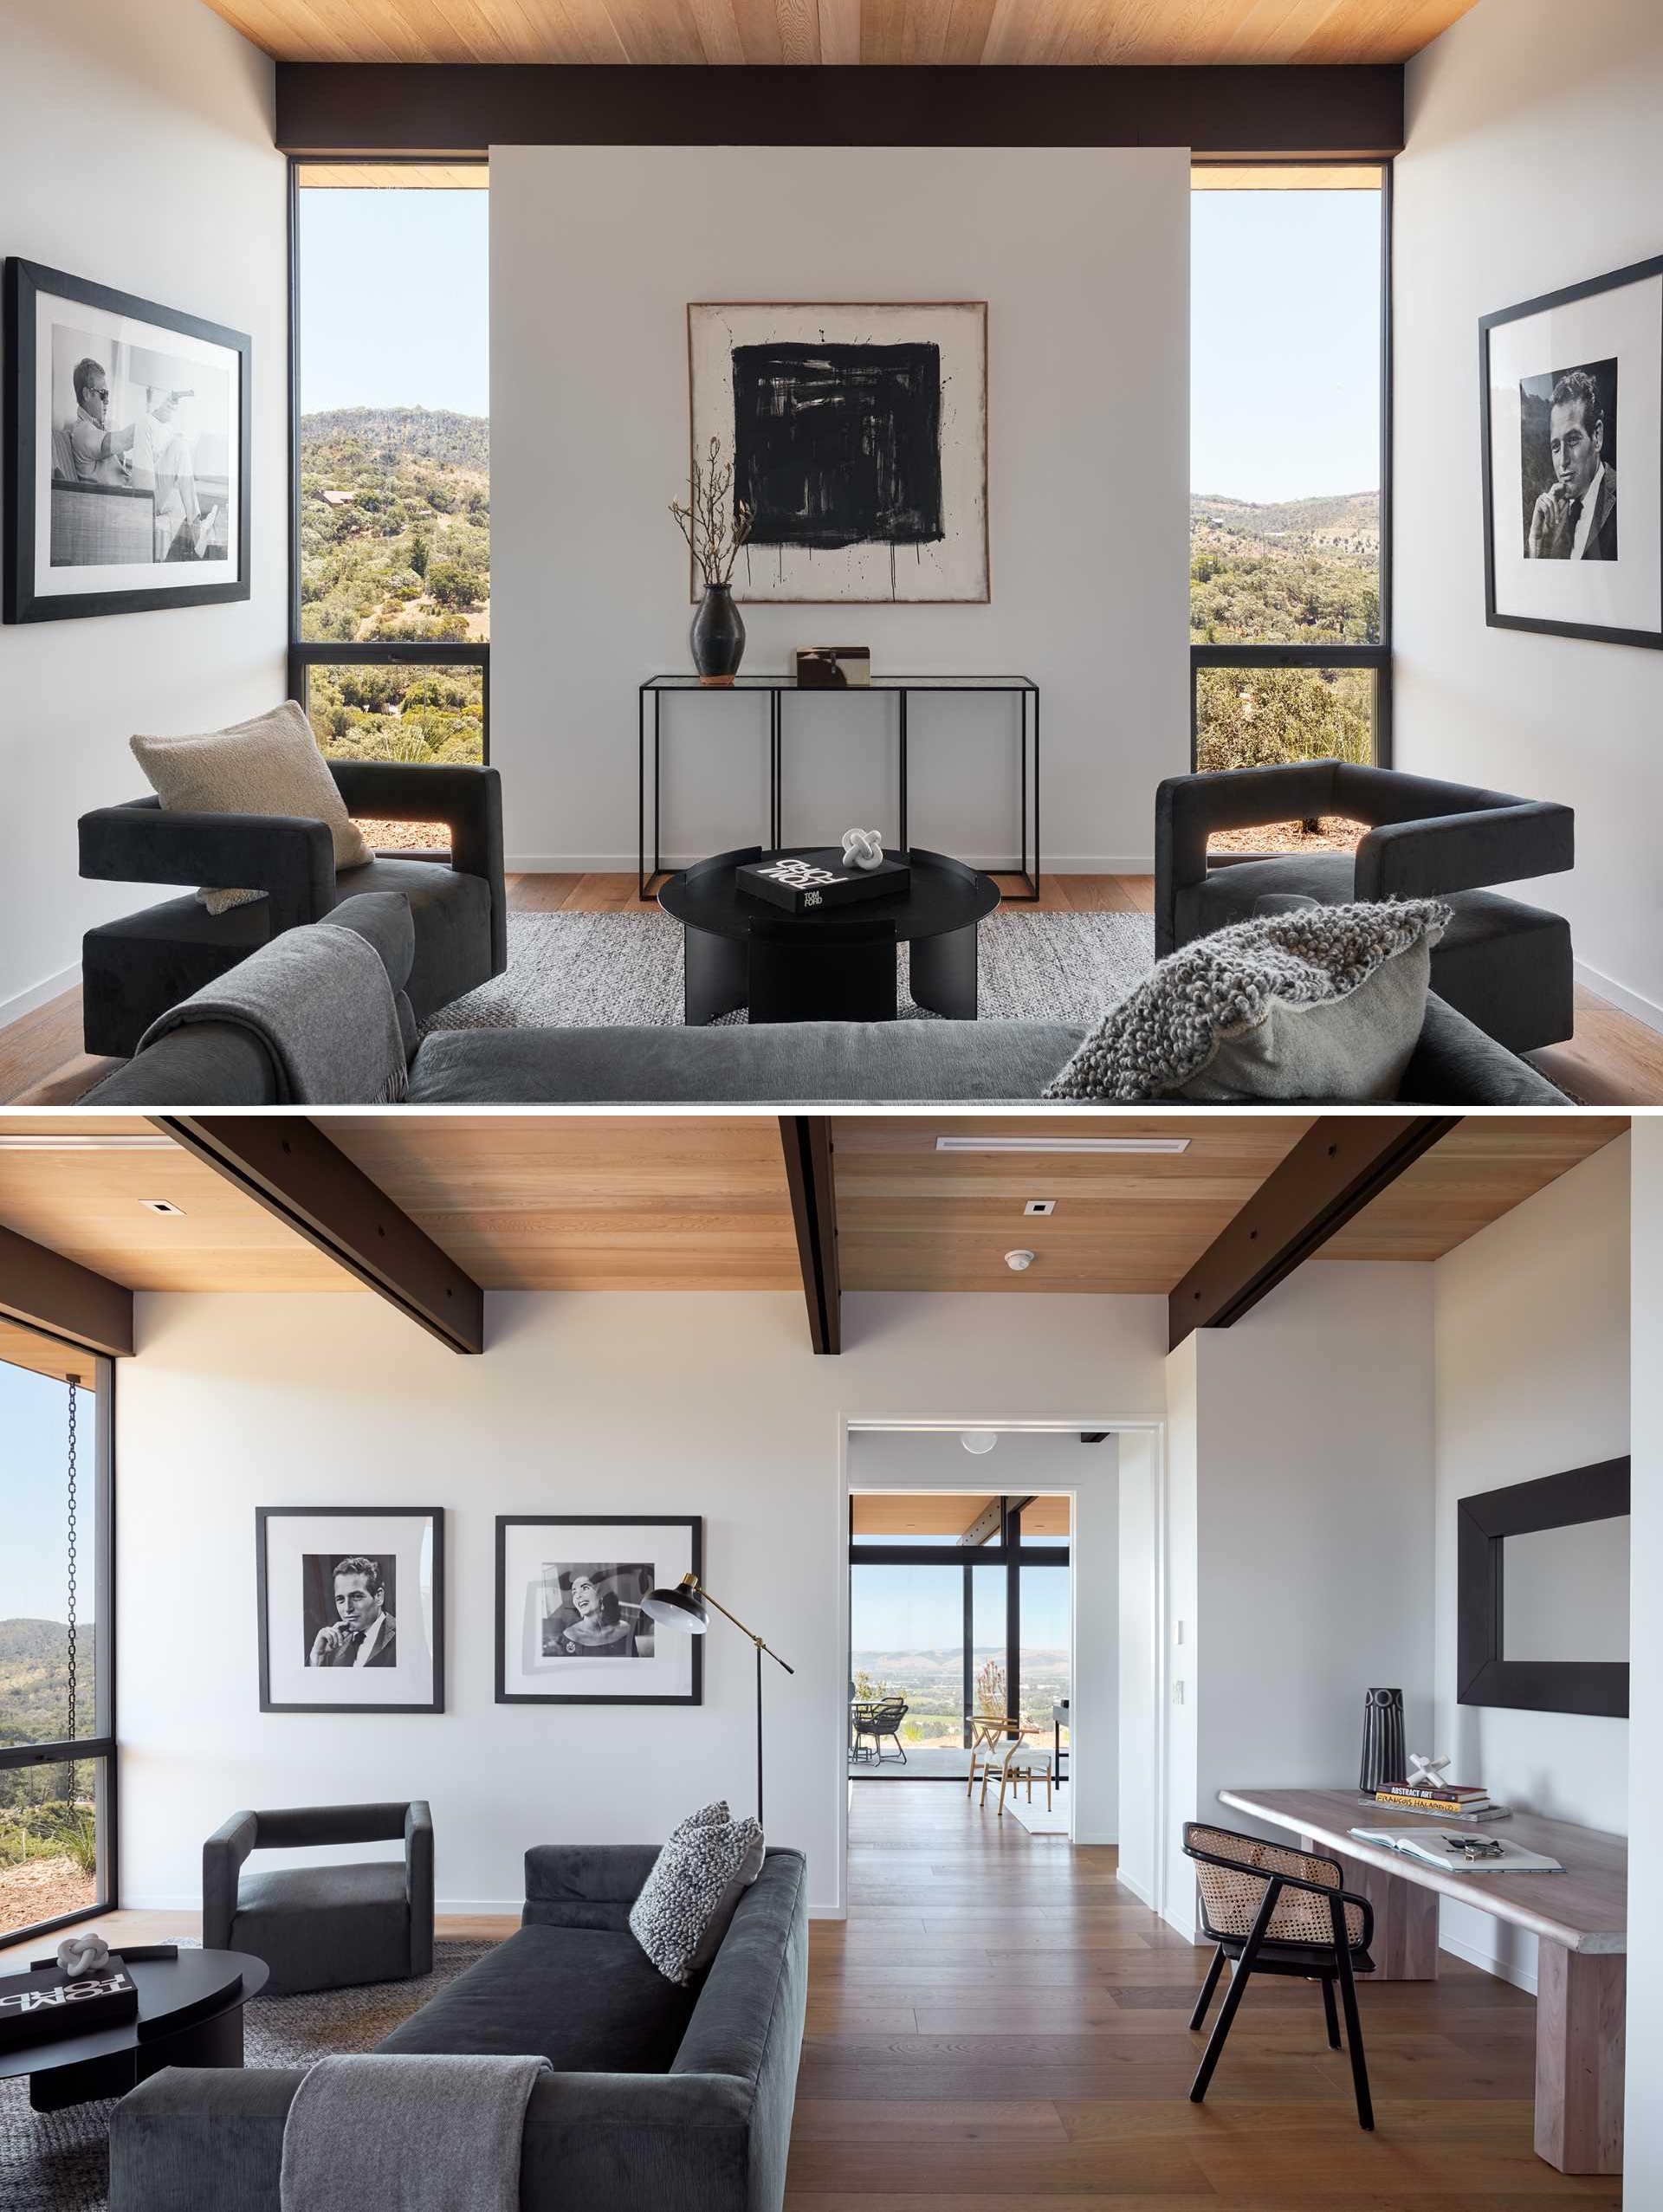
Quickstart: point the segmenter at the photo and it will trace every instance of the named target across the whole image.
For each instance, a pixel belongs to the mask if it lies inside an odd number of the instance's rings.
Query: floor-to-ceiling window
[[[1071,1632],[1070,1501],[1066,1497],[1018,1497],[937,1492],[905,1495],[862,1492],[850,1500],[850,1773],[857,1778],[965,1779],[977,1717],[1002,1717],[1041,1737],[1053,1730],[1053,1705],[1069,1696]]]
[[[346,760],[473,764],[488,759],[490,583],[488,268],[489,171],[485,164],[295,163],[291,168],[293,470],[291,690],[306,706],[325,754]],[[378,845],[443,842],[440,825],[366,825]]]
[[[107,1908],[114,1902],[115,1756],[113,1644],[111,1363],[6,1323],[0,1329],[0,1943]]]
[[[1191,628],[1194,766],[1207,771],[1327,757],[1389,766],[1391,756],[1389,390],[1390,169],[1377,165],[1213,165],[1194,170],[1192,288]],[[1215,850],[1353,844],[1357,833],[1336,818],[1219,835]]]

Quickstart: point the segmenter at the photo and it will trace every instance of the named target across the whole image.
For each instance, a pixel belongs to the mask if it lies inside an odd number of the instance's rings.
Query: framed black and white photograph
[[[734,468],[734,499],[752,509],[751,527],[733,574],[735,599],[799,603],[987,602],[990,597],[987,506],[987,303],[920,304],[694,303],[688,307],[691,455],[707,455],[714,438]]]
[[[5,263],[5,417],[4,620],[15,622],[101,615],[243,599],[249,596],[250,338],[201,318],[14,257]]]
[[[443,1709],[443,1510],[271,1507],[256,1509],[256,1566],[261,1711],[442,1712]]]
[[[1663,647],[1663,257],[1486,316],[1481,323],[1481,393],[1487,620],[1491,625],[1654,648]]]
[[[696,1704],[702,1703],[702,1640],[657,1630],[643,1603],[652,1589],[702,1572],[702,1520],[691,1518],[504,1516],[496,1520],[496,1702]]]

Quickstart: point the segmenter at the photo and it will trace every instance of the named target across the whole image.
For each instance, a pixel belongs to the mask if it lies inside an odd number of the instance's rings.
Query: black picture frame
[[[1458,1507],[1458,1704],[1627,1718],[1630,1668],[1627,1661],[1521,1661],[1504,1659],[1504,1600],[1503,1543],[1507,1536],[1565,1528],[1623,1515],[1630,1510],[1630,1458],[1624,1456],[1463,1498]]]
[[[512,1529],[549,1528],[574,1530],[599,1528],[663,1529],[685,1531],[690,1572],[703,1580],[702,1517],[658,1514],[547,1515],[510,1514],[495,1517],[495,1702],[503,1704],[700,1706],[702,1703],[702,1638],[696,1633],[687,1638],[690,1647],[690,1684],[687,1692],[600,1694],[558,1691],[508,1691],[506,1684],[507,1569],[508,1532]]]
[[[445,1509],[376,1505],[359,1507],[333,1505],[256,1507],[259,1710],[263,1714],[440,1714],[445,1711],[445,1620],[444,1565]],[[290,1701],[272,1698],[269,1607],[268,1529],[271,1522],[285,1519],[426,1520],[431,1524],[432,1694],[428,1700],[404,1702]]]
[[[1492,452],[1492,335],[1499,327],[1610,292],[1663,278],[1663,255],[1486,315],[1479,322],[1479,398],[1486,624],[1492,627],[1663,650],[1663,519],[1654,553],[1659,572],[1659,621],[1654,629],[1631,629],[1498,611],[1495,534],[1495,457]],[[1663,316],[1660,313],[1658,338],[1660,363],[1663,363]],[[1660,469],[1660,500],[1663,502],[1663,466]]]
[[[251,597],[251,336],[215,323],[16,255],[5,261],[3,283],[5,492],[3,518],[3,582],[0,586],[0,618],[5,624],[85,618],[243,601]],[[42,294],[154,326],[221,348],[236,359],[237,518],[235,575],[228,579],[74,593],[42,592],[36,570],[37,464],[37,309]]]

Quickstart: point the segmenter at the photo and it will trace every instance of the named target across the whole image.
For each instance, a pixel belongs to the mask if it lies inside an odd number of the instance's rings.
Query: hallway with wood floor
[[[1203,2106],[1187,2102],[1204,2039],[1186,2025],[1209,1952],[1187,1943],[1116,1884],[1113,1848],[1075,1849],[967,1803],[961,1787],[885,1782],[852,1785],[849,1920],[812,1926],[810,1994],[787,2188],[787,2212],[1013,2212],[1030,2204],[1060,2212],[1543,2212],[1559,2202],[1619,2207],[1618,2180],[1561,2176],[1532,2151],[1534,2000],[1445,1953],[1438,1983],[1359,1984],[1364,2041],[1377,2116],[1373,2137],[1357,2128],[1346,2054],[1328,2049],[1318,1989],[1301,1982],[1254,1982]]]

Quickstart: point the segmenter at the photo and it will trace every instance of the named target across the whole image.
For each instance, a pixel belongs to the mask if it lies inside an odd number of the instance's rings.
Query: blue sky
[[[1192,488],[1265,501],[1377,488],[1379,475],[1379,196],[1373,192],[1201,192],[1193,196]],[[353,405],[417,405],[489,415],[488,191],[307,190],[301,194],[301,411]]]
[[[959,1649],[962,1638],[961,1562],[954,1561],[942,1567],[860,1565],[851,1577],[851,1643],[854,1653]],[[1067,1650],[1070,1644],[1069,1575],[1067,1571],[1024,1568],[1022,1579],[1022,1639],[1025,1647]],[[974,1643],[1002,1646],[1004,1635],[1003,1568],[987,1567],[977,1575]]]
[[[65,1616],[65,1581],[67,1384],[0,1362],[0,1619],[34,1618],[62,1620]],[[93,1618],[94,1566],[92,1545],[95,1407],[91,1393],[77,1394],[81,1512],[78,1516],[78,1587],[81,1618]]]
[[[1379,488],[1380,199],[1376,192],[1266,191],[1193,194],[1191,488],[1265,503]]]
[[[346,406],[416,406],[489,416],[489,192],[479,191],[371,191],[308,189],[300,192],[300,313],[302,413]]]

